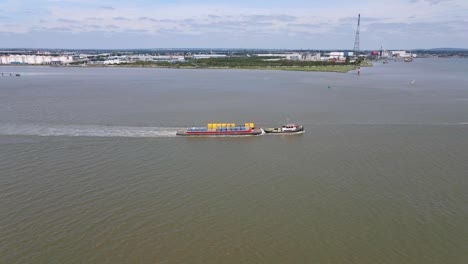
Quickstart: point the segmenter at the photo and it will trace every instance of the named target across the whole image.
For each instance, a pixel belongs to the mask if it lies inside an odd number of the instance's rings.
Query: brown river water
[[[413,63],[393,62],[360,69],[362,74],[233,70],[175,70],[169,69],[73,68],[2,66],[0,72],[20,73],[21,77],[0,77],[0,263],[373,263],[468,263],[468,59],[416,59]],[[216,122],[244,123],[253,122],[260,126],[280,125],[287,120],[305,125],[306,133],[294,136],[274,136],[203,138],[175,137],[176,129]]]

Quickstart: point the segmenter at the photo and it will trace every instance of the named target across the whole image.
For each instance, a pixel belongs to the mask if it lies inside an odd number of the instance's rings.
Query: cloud
[[[297,18],[294,16],[281,14],[273,15],[264,15],[259,14],[255,15],[244,15],[243,18],[249,21],[273,21],[290,22],[295,21]]]
[[[114,17],[111,19],[121,21],[127,21],[131,19],[125,17],[119,16],[118,17]]]
[[[70,23],[79,23],[79,22],[78,20],[68,19],[63,19],[61,18],[56,20],[57,22]]]
[[[159,22],[167,23],[171,23],[178,22],[178,20],[172,19],[160,19]]]
[[[205,30],[207,30],[211,32],[214,31],[220,31],[231,30],[244,31],[248,29],[248,28],[259,27],[265,27],[273,25],[272,23],[264,22],[257,22],[235,21],[219,21],[221,22],[201,23],[188,23],[187,25],[191,27],[194,30],[200,29]]]
[[[368,26],[368,32],[375,32],[375,34],[395,34],[407,36],[424,36],[422,35],[440,36],[460,33],[460,27],[463,28],[468,29],[468,22],[462,21],[450,21],[445,23],[429,22],[403,23],[373,23]]]
[[[85,27],[94,28],[95,29],[99,29],[103,27],[100,25],[92,24],[90,25],[85,25]]]
[[[325,23],[288,23],[287,25],[288,27],[299,28],[314,28],[319,27],[324,25],[328,25]]]
[[[159,22],[158,21],[158,20],[153,18],[147,17],[139,17],[138,20],[143,21]]]
[[[15,27],[1,28],[0,31],[15,33],[22,32],[26,33],[35,31],[37,26],[48,26],[42,31],[63,28],[68,28],[70,34],[83,35],[91,30],[112,32],[112,36],[124,39],[127,33],[137,33],[146,37],[195,41],[193,35],[201,39],[194,42],[184,42],[188,47],[193,43],[208,43],[213,46],[224,43],[239,43],[243,45],[278,45],[282,47],[306,45],[310,48],[327,42],[331,46],[347,45],[347,41],[353,43],[357,14],[361,12],[361,35],[363,47],[384,44],[402,36],[408,40],[407,45],[414,43],[426,43],[434,35],[433,31],[444,31],[444,39],[461,45],[468,46],[466,35],[459,32],[468,32],[467,24],[468,0],[406,0],[393,2],[389,5],[390,0],[382,1],[361,0],[353,3],[342,0],[332,1],[316,4],[301,0],[291,0],[286,3],[273,2],[265,5],[255,1],[230,3],[225,0],[214,1],[202,0],[195,5],[187,1],[165,1],[165,5],[158,1],[120,1],[100,0],[98,5],[94,0],[34,0],[36,7],[32,10],[30,0],[4,2],[0,0],[0,22],[16,24]]]
[[[132,30],[128,30],[124,31],[124,33],[139,34],[147,33],[151,31],[143,29],[134,29]]]
[[[421,0],[422,2],[426,2],[432,5],[434,5],[442,3],[452,2],[452,0]],[[420,2],[420,0],[409,0],[410,3],[415,3]]]
[[[44,28],[44,30],[51,31],[64,31],[68,32],[72,31],[72,28],[70,27],[51,27],[49,28]]]
[[[378,21],[382,21],[387,19],[389,18],[377,18],[373,17],[361,16],[361,23],[374,22]],[[348,23],[357,24],[358,16],[357,18],[357,14],[355,17],[348,17],[340,18],[339,21],[344,23]]]
[[[115,8],[111,6],[99,6],[100,9],[111,10],[115,10]]]

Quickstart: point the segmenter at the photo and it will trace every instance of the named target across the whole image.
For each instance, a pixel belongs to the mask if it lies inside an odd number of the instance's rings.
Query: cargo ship
[[[300,134],[305,132],[304,127],[296,124],[287,124],[280,127],[274,128],[265,128],[264,131],[267,134]]]
[[[256,128],[254,123],[247,123],[238,126],[234,123],[210,123],[205,127],[195,127],[187,128],[186,130],[178,131],[175,135],[182,136],[248,136],[261,135],[264,131],[260,128]]]

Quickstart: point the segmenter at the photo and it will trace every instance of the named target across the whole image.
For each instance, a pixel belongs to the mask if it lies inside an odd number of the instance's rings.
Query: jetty
[[[0,73],[2,77],[19,77],[22,75],[18,73],[2,73],[4,72]]]

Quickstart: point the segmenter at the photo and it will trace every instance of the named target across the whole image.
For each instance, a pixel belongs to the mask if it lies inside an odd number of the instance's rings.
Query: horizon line
[[[335,48],[337,49],[325,48],[230,48],[202,47],[204,48],[198,47],[172,48],[109,48],[60,48],[56,47],[52,48],[32,48],[22,47],[18,48],[4,47],[0,47],[0,51],[3,50],[113,50],[117,51],[128,50],[198,50],[196,49],[203,50],[273,50],[271,51],[280,50],[311,50],[316,51],[325,50],[323,51],[329,50],[352,51],[354,49]],[[387,48],[383,50],[434,50],[438,49],[447,50],[468,50],[468,48],[450,47],[438,47],[434,48]],[[381,49],[363,49],[359,51],[377,51]]]

